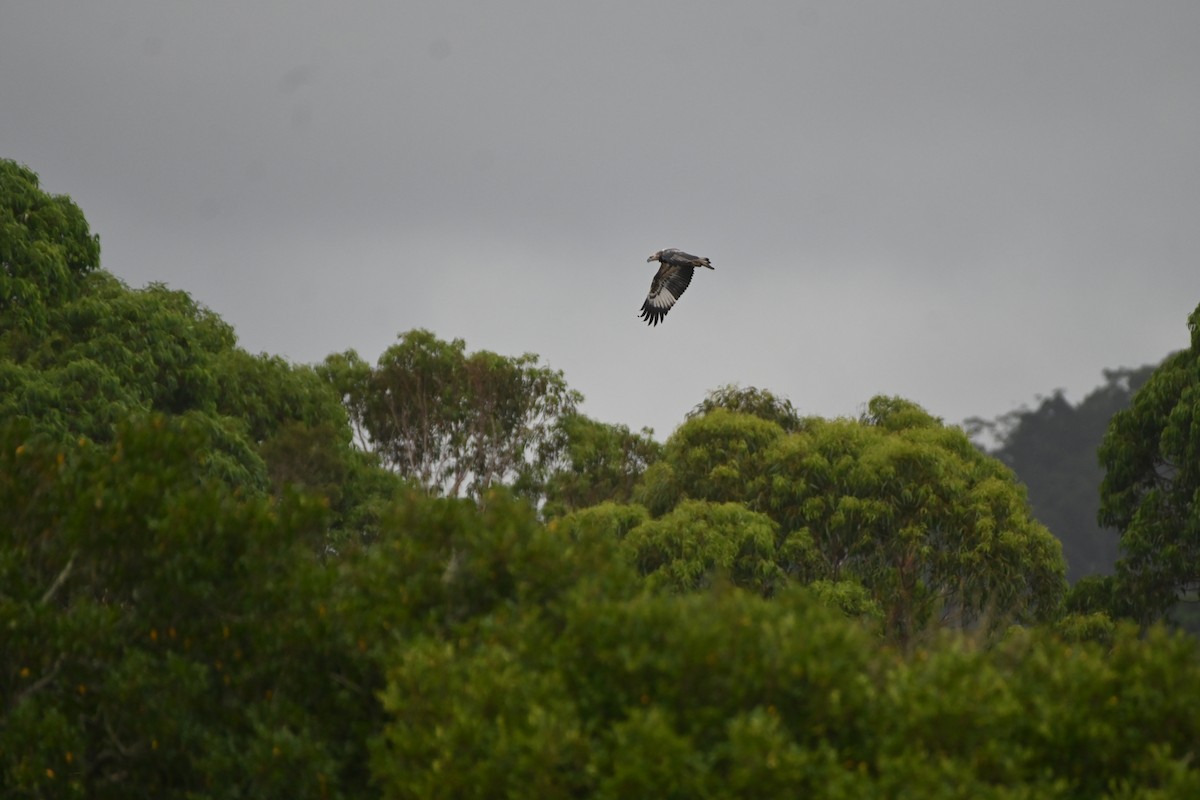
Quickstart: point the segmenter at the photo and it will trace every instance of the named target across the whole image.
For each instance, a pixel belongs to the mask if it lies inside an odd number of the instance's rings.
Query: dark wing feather
[[[651,325],[657,325],[682,295],[690,283],[694,269],[691,265],[682,265],[664,260],[653,279],[648,295],[641,309],[641,318]]]

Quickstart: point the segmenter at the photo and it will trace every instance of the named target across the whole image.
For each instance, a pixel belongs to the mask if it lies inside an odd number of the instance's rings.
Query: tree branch
[[[40,601],[40,605],[47,605],[72,572],[78,550],[72,553],[72,554],[64,567],[44,594]]]

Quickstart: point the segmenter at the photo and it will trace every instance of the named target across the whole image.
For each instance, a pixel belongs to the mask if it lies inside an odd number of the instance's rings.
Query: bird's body
[[[640,315],[648,324],[657,325],[678,300],[689,285],[695,268],[702,267],[715,270],[708,258],[698,257],[677,249],[672,248],[659,251],[648,257],[647,262],[659,260],[660,266],[652,281],[650,290],[642,306]]]

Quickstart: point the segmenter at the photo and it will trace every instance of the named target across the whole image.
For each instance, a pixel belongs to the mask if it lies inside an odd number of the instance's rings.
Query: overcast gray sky
[[[418,326],[502,354],[537,353],[586,396],[585,413],[666,436],[710,388],[735,381],[788,396],[804,414],[855,415],[876,392],[906,396],[950,422],[1002,413],[1061,386],[1074,401],[1102,381],[1102,368],[1150,363],[1187,344],[1186,319],[1200,298],[1200,2],[602,2],[166,2],[151,0],[96,3],[0,2],[0,155],[33,167],[49,192],[70,194],[101,236],[103,266],[135,287],[157,280],[187,291],[235,326],[243,347],[309,363],[351,347],[372,363],[399,333]],[[713,259],[662,325],[650,329],[636,317],[655,267],[645,257],[672,245]]]

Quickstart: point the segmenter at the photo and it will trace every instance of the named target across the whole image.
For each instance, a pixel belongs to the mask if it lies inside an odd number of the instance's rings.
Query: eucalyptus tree
[[[323,372],[340,393],[364,444],[378,454],[385,465],[431,493],[479,498],[495,483],[510,483],[533,487],[542,485],[538,465],[546,462],[556,442],[555,429],[562,418],[573,413],[582,396],[568,388],[561,372],[540,365],[536,354],[508,357],[485,351],[467,354],[464,340],[443,341],[427,330],[415,329],[400,335],[398,342],[385,350],[373,368],[352,351],[327,358]]]

